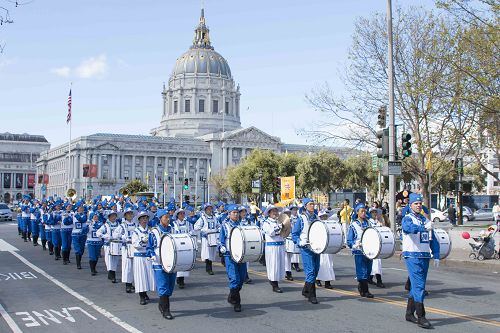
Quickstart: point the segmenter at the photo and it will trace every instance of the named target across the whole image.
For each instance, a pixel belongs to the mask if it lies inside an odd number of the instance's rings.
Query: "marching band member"
[[[301,249],[301,253],[304,267],[305,279],[305,283],[302,291],[302,295],[307,298],[313,304],[318,304],[316,296],[315,282],[319,270],[320,262],[320,256],[312,251],[309,246],[308,233],[310,224],[318,219],[314,210],[314,201],[310,198],[303,198],[303,210],[292,231],[292,238],[295,244],[298,244]]]
[[[104,225],[99,215],[102,214],[96,211],[90,213],[89,216],[90,225],[88,229],[88,235],[86,243],[87,243],[89,261],[89,265],[91,269],[91,275],[94,276],[97,274],[96,267],[101,252],[101,248],[103,244],[103,239],[97,236],[97,231]]]
[[[214,275],[212,267],[212,262],[214,261],[217,254],[217,246],[210,246],[207,236],[208,233],[217,233],[220,226],[213,213],[214,206],[209,203],[204,203],[201,215],[198,219],[194,226],[194,230],[201,230],[201,260],[205,260],[206,272],[210,275]]]
[[[243,285],[243,283],[247,274],[247,268],[246,263],[237,263],[232,259],[228,250],[229,238],[231,229],[239,225],[239,216],[238,205],[232,204],[227,206],[228,217],[222,222],[219,243],[219,248],[224,257],[226,270],[229,282],[230,292],[228,296],[228,302],[234,305],[234,312],[241,312],[241,302],[240,291]]]
[[[138,225],[132,234],[132,245],[135,249],[133,262],[133,270],[135,286],[135,292],[139,294],[141,305],[146,305],[149,298],[146,292],[155,290],[154,276],[152,262],[149,258],[150,257],[147,252],[147,247],[149,235],[148,227],[149,213],[145,211],[140,211],[135,218],[134,218]]]
[[[119,225],[117,221],[117,212],[112,210],[113,211],[108,211],[107,221],[97,230],[96,235],[104,239],[104,245],[105,261],[108,272],[108,278],[112,283],[116,283],[116,271],[118,263],[118,256],[111,255],[110,250],[110,241],[114,239],[113,232]]]
[[[174,215],[173,233],[178,234],[187,234],[192,235],[192,224],[188,223],[185,217],[186,213],[184,209],[179,208]],[[183,271],[181,272],[177,272],[177,283],[180,289],[183,289],[185,286],[185,282],[184,278],[190,276],[190,271]]]
[[[79,201],[76,205],[77,212],[73,216],[73,220],[72,241],[74,248],[76,259],[77,269],[81,269],[81,260],[84,253],[88,230],[87,217],[86,207],[85,207],[83,202]],[[69,252],[68,254],[68,262],[69,260]]]
[[[439,267],[439,260],[440,246],[436,236],[432,229],[433,223],[421,214],[422,210],[422,195],[415,193],[410,193],[409,200],[410,212],[402,219],[403,242],[402,244],[403,250],[402,254],[405,260],[411,284],[408,300],[405,320],[415,323],[420,327],[428,329],[432,327],[431,323],[425,317],[425,308],[423,303],[425,296],[425,288],[431,253],[434,259],[435,266]],[[416,310],[417,318],[414,315]]]
[[[121,258],[122,264],[121,263],[122,276],[121,280],[125,285],[125,289],[126,293],[132,293],[135,291],[133,286],[134,278],[133,261],[133,257],[129,258],[128,253],[128,246],[132,241],[132,234],[135,230],[137,226],[133,220],[134,214],[133,208],[129,206],[124,209],[123,217],[122,222],[113,232],[113,238],[122,240],[121,254]]]
[[[361,247],[361,237],[364,230],[370,226],[370,223],[367,218],[367,211],[366,206],[362,203],[360,203],[355,206],[355,214],[353,220],[349,226],[347,238],[347,244],[352,250],[352,255],[354,256],[356,271],[356,275],[358,282],[358,289],[360,296],[370,298],[375,297],[369,292],[368,283],[368,279],[372,266],[372,260],[364,256]]]
[[[272,287],[273,292],[282,293],[282,290],[277,283],[285,278],[285,261],[284,240],[280,233],[283,225],[277,221],[279,214],[278,206],[270,205],[265,210],[264,215],[266,218],[263,223],[262,230],[264,232],[266,245],[265,248],[266,265],[267,275]]]
[[[322,253],[324,254],[320,254],[320,266],[317,277],[317,285],[321,287],[321,281],[324,281],[324,287],[327,289],[332,289],[331,281],[335,281],[335,276],[333,264],[333,254]],[[328,211],[321,211],[318,215],[319,219],[324,221],[328,219]]]
[[[169,320],[174,319],[170,312],[170,296],[172,295],[175,285],[176,277],[177,273],[168,273],[163,270],[160,262],[159,251],[159,247],[161,238],[164,234],[173,232],[173,231],[169,218],[168,211],[164,209],[159,209],[156,215],[159,218],[160,222],[156,228],[149,235],[147,243],[147,250],[148,256],[154,258],[153,267],[155,281],[157,292],[160,298],[159,303],[159,309],[163,317]]]
[[[375,285],[380,288],[386,288],[382,281],[382,259],[373,259],[372,269],[368,281],[369,284]],[[383,226],[379,219],[379,208],[374,207],[370,209],[371,218],[369,220],[371,227],[378,227]],[[377,281],[376,283],[372,280],[374,275],[375,275]]]
[[[52,241],[54,248],[55,256],[55,260],[61,259],[61,235],[60,231],[61,227],[63,211],[61,209],[62,203],[60,199],[57,199],[54,204],[54,208],[48,222],[51,226],[51,231]]]

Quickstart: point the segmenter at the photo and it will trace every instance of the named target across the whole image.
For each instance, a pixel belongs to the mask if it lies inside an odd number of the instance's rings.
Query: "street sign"
[[[399,161],[388,161],[387,164],[384,164],[384,168],[383,172],[384,176],[390,175],[394,175],[399,176],[402,174],[402,163]]]
[[[87,188],[87,190],[93,190],[93,186],[92,185],[88,185]]]

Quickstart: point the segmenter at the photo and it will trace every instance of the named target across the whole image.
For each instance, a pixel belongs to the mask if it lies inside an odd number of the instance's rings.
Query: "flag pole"
[[[67,190],[71,189],[70,188],[70,180],[71,174],[70,176],[71,166],[71,149],[72,129],[72,116],[71,112],[72,106],[72,98],[71,93],[72,95],[72,81],[70,84],[70,91],[68,99],[68,107],[69,133],[68,154],[68,169],[67,174],[68,172],[67,183]]]

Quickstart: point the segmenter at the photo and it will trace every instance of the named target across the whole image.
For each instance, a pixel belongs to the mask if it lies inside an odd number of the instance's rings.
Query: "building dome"
[[[177,59],[172,74],[173,77],[180,75],[198,75],[215,76],[230,79],[231,77],[231,72],[227,61],[217,52],[211,49],[195,48],[191,48]]]

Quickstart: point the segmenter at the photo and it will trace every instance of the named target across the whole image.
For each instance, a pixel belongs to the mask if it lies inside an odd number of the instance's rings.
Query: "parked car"
[[[1,203],[0,204],[0,221],[12,221],[12,213],[10,209],[7,204]]]
[[[431,217],[433,222],[436,223],[446,221],[448,218],[447,213],[433,208],[431,208]]]
[[[480,209],[479,209],[474,212],[474,216],[476,220],[489,221],[495,222],[494,221],[494,215],[492,209],[493,208],[482,208]]]

